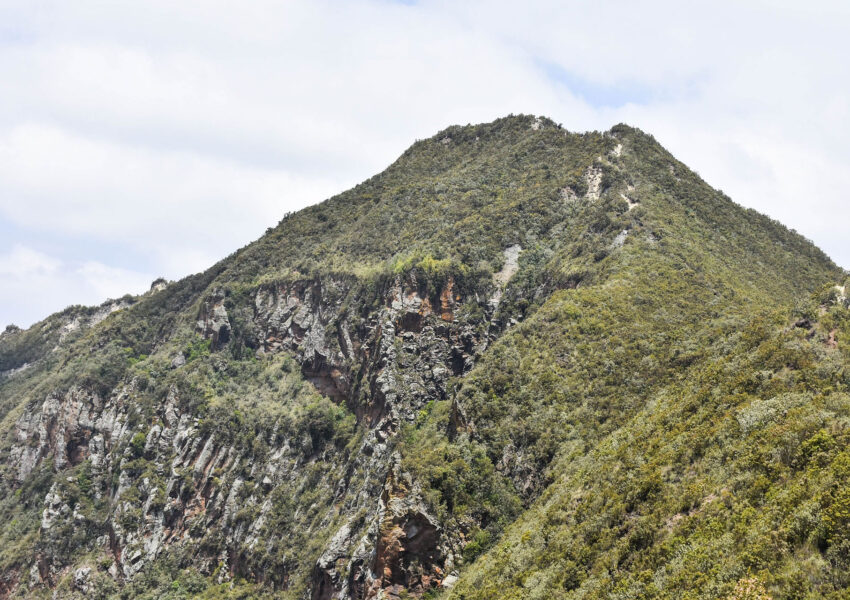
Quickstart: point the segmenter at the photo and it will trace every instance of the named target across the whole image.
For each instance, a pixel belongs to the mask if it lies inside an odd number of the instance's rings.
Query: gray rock
[[[85,566],[77,569],[74,573],[73,587],[84,594],[88,594],[91,590],[90,581],[91,567]]]

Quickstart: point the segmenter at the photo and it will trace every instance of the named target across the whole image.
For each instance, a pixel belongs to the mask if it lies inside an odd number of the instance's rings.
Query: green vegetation
[[[542,473],[551,483],[486,556],[469,567],[452,598],[654,597],[717,598],[731,593],[740,579],[756,573],[774,598],[829,597],[848,586],[846,557],[850,543],[846,507],[848,422],[850,410],[847,346],[829,347],[830,331],[850,340],[850,313],[834,305],[809,328],[796,327],[780,313],[737,322],[726,317],[699,330],[692,344],[667,341],[641,353],[638,345],[648,339],[627,319],[608,322],[617,326],[594,341],[586,336],[541,336],[541,332],[582,327],[574,298],[553,299],[521,327],[526,331],[503,337],[501,358],[525,336],[542,343],[540,353],[521,347],[513,354],[527,360],[506,374],[507,385],[500,394],[494,379],[489,387],[476,383],[474,377],[488,378],[485,372],[473,374],[461,395],[478,435],[498,458],[507,439],[524,450],[530,473]],[[573,380],[599,359],[597,376],[578,393]],[[698,356],[683,355],[681,346],[699,348]],[[554,369],[534,369],[534,364],[556,365]],[[606,313],[597,306],[593,316]]]
[[[377,514],[382,486],[357,488],[398,465],[453,550],[460,578],[452,590],[428,590],[431,598],[844,598],[850,585],[850,364],[850,313],[834,286],[848,277],[804,238],[712,189],[645,134],[621,125],[606,133],[570,134],[549,120],[520,116],[476,126],[452,127],[411,147],[386,171],[323,203],[287,216],[264,236],[204,272],[133,299],[112,315],[74,306],[25,331],[10,329],[0,337],[0,566],[15,597],[75,597],[74,568],[91,566],[89,598],[300,598],[316,585],[315,565],[344,524],[368,552],[370,515]],[[108,459],[96,458],[69,427],[59,447],[47,446],[25,478],[17,480],[21,453],[42,443],[30,430],[20,442],[19,423],[40,418],[44,399],[70,396],[105,413],[123,415]],[[384,343],[401,366],[427,361],[427,341],[440,334],[465,351],[475,365],[425,364],[457,375],[389,429],[370,431],[380,386],[370,376],[381,373],[401,397],[428,382],[396,378],[370,341]],[[259,324],[260,300],[290,289],[306,290],[292,338],[323,335],[321,353],[275,344]],[[413,286],[434,310],[427,336],[413,327],[384,341],[379,317],[401,281]],[[154,514],[169,532],[157,557],[130,578],[114,577],[116,543],[125,543],[123,565],[131,564],[130,547],[142,557]],[[226,337],[216,339],[197,325],[214,301],[228,314]],[[504,265],[506,247],[521,246],[517,271],[499,296],[493,277]],[[324,370],[335,355],[350,357],[356,349],[366,358],[328,375]],[[57,496],[55,524],[40,527],[49,491]],[[347,381],[346,396],[326,395],[331,378]],[[437,308],[446,298],[459,304],[445,318]],[[342,574],[352,556],[341,554],[331,561]],[[324,319],[319,330],[300,326],[316,315]],[[185,437],[157,439],[166,427]]]

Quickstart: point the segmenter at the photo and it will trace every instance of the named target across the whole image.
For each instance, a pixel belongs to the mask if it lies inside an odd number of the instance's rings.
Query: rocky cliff
[[[264,573],[257,561],[270,536],[284,533],[265,529],[275,496],[304,493],[305,486],[320,486],[327,497],[304,509],[325,528],[337,528],[313,569],[313,598],[327,598],[335,591],[351,592],[359,597],[374,597],[381,589],[407,588],[426,589],[441,584],[454,567],[453,550],[435,521],[399,474],[391,443],[387,442],[430,401],[446,398],[449,378],[466,372],[487,343],[486,328],[454,315],[468,303],[485,312],[496,308],[486,302],[498,286],[482,290],[479,304],[456,292],[452,278],[431,296],[421,296],[415,278],[397,278],[380,294],[381,307],[361,314],[339,313],[343,300],[352,293],[351,282],[329,279],[260,287],[251,300],[249,344],[260,355],[283,353],[295,360],[294,370],[319,393],[348,408],[363,428],[358,440],[343,451],[318,435],[292,439],[274,423],[265,424],[262,457],[254,447],[241,447],[204,428],[197,414],[188,409],[177,386],[171,386],[154,412],[140,411],[139,381],[132,378],[104,395],[78,385],[30,403],[15,422],[9,458],[19,485],[44,466],[60,472],[85,464],[85,491],[78,480],[53,482],[45,495],[40,530],[44,548],[23,581],[31,585],[54,585],[67,574],[66,551],[82,530],[101,534],[85,536],[90,549],[106,551],[112,560],[106,571],[114,578],[131,578],[165,551],[191,544],[195,566],[224,580],[240,575],[284,587],[292,573]],[[213,353],[227,345],[232,327],[222,290],[214,290],[201,304],[195,329]],[[93,521],[78,501],[81,490],[96,502],[108,498],[107,508]],[[179,353],[169,364],[173,370],[185,369],[186,357]]]

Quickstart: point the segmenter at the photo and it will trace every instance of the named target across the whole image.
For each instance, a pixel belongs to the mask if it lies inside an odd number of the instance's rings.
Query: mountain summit
[[[287,216],[261,238],[200,274],[93,308],[71,307],[26,330],[8,329],[0,337],[0,598],[611,598],[844,597],[850,584],[850,363],[850,315],[846,275],[806,239],[711,188],[648,135],[623,124],[603,133],[572,134],[545,117],[511,116],[487,124],[449,128],[411,147],[385,171],[337,197]]]

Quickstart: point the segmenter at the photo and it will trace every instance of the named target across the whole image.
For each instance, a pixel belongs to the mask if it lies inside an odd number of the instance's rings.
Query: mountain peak
[[[846,457],[849,318],[843,272],[806,239],[714,190],[642,131],[620,123],[607,132],[570,133],[545,116],[512,115],[489,123],[450,127],[409,147],[388,169],[348,191],[286,217],[261,238],[201,273],[173,283],[157,280],[145,295],[93,308],[73,307],[23,331],[8,329],[0,337],[0,516],[8,526],[0,529],[0,597],[308,597],[314,600],[419,597],[472,598],[590,596],[724,596],[747,586],[746,573],[759,572],[758,585],[819,597],[847,587]]]

